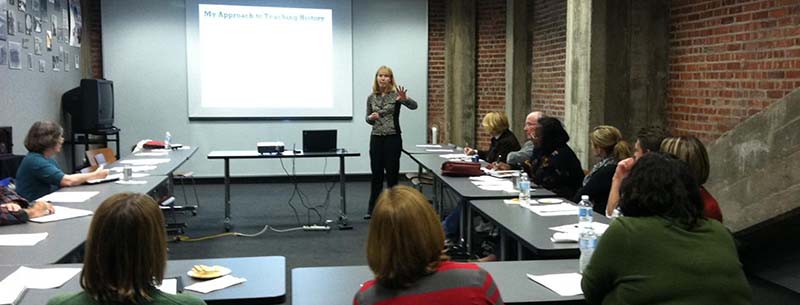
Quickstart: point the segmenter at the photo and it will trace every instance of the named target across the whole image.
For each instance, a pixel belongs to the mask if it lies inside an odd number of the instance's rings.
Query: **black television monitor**
[[[114,121],[114,93],[113,82],[109,80],[97,79],[82,79],[79,87],[70,90],[62,95],[62,105],[64,109],[71,117],[71,121],[72,130],[82,132],[112,129]]]

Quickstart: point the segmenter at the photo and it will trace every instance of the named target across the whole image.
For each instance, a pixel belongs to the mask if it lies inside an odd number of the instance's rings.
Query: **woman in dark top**
[[[507,157],[510,152],[519,151],[521,147],[515,135],[509,129],[509,124],[507,116],[503,113],[499,112],[490,112],[483,117],[482,124],[483,128],[491,135],[491,142],[489,150],[478,150],[467,147],[465,149],[465,154],[470,155],[478,154],[479,158],[491,163],[496,162],[506,162]]]
[[[413,110],[417,108],[417,103],[406,95],[407,90],[401,86],[396,85],[391,68],[382,65],[376,72],[372,88],[372,93],[368,96],[366,108],[366,122],[372,126],[370,141],[371,192],[367,212],[364,218],[369,219],[378,196],[382,192],[384,177],[389,188],[397,184],[399,171],[400,158],[402,147],[402,141],[399,120],[401,105]]]
[[[593,152],[600,160],[594,165],[589,173],[584,177],[582,186],[572,199],[574,203],[580,201],[581,195],[588,195],[594,204],[594,209],[597,213],[604,214],[611,185],[617,162],[632,156],[633,152],[631,145],[624,141],[620,131],[616,127],[605,125],[601,125],[594,128],[590,136]]]
[[[560,121],[552,116],[539,119],[533,142],[536,148],[530,160],[523,166],[534,183],[554,192],[558,197],[573,198],[577,190],[581,187],[584,175],[581,165],[574,152],[567,144],[570,138]]]

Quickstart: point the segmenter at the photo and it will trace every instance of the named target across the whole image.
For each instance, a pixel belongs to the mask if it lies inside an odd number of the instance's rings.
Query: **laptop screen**
[[[337,148],[337,130],[303,130],[303,152],[335,152]]]

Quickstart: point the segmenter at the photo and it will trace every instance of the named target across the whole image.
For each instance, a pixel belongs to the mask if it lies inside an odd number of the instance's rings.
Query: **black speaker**
[[[12,140],[12,127],[0,127],[0,155],[12,154],[13,150],[12,149],[13,145]]]

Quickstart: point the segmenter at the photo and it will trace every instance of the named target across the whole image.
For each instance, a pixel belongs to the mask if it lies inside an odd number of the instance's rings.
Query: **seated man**
[[[36,201],[33,205],[29,205],[28,201],[17,194],[12,190],[5,186],[0,186],[0,225],[5,225],[23,223],[27,221],[31,218],[35,218],[50,214],[54,211],[52,205],[44,201]]]
[[[526,135],[527,141],[522,145],[521,150],[510,152],[507,157],[506,162],[496,162],[491,165],[494,168],[498,170],[519,169],[524,162],[530,159],[533,154],[534,148],[535,146],[532,139],[535,131],[538,126],[538,119],[545,117],[544,113],[539,111],[535,111],[528,114],[526,118],[524,130]]]

